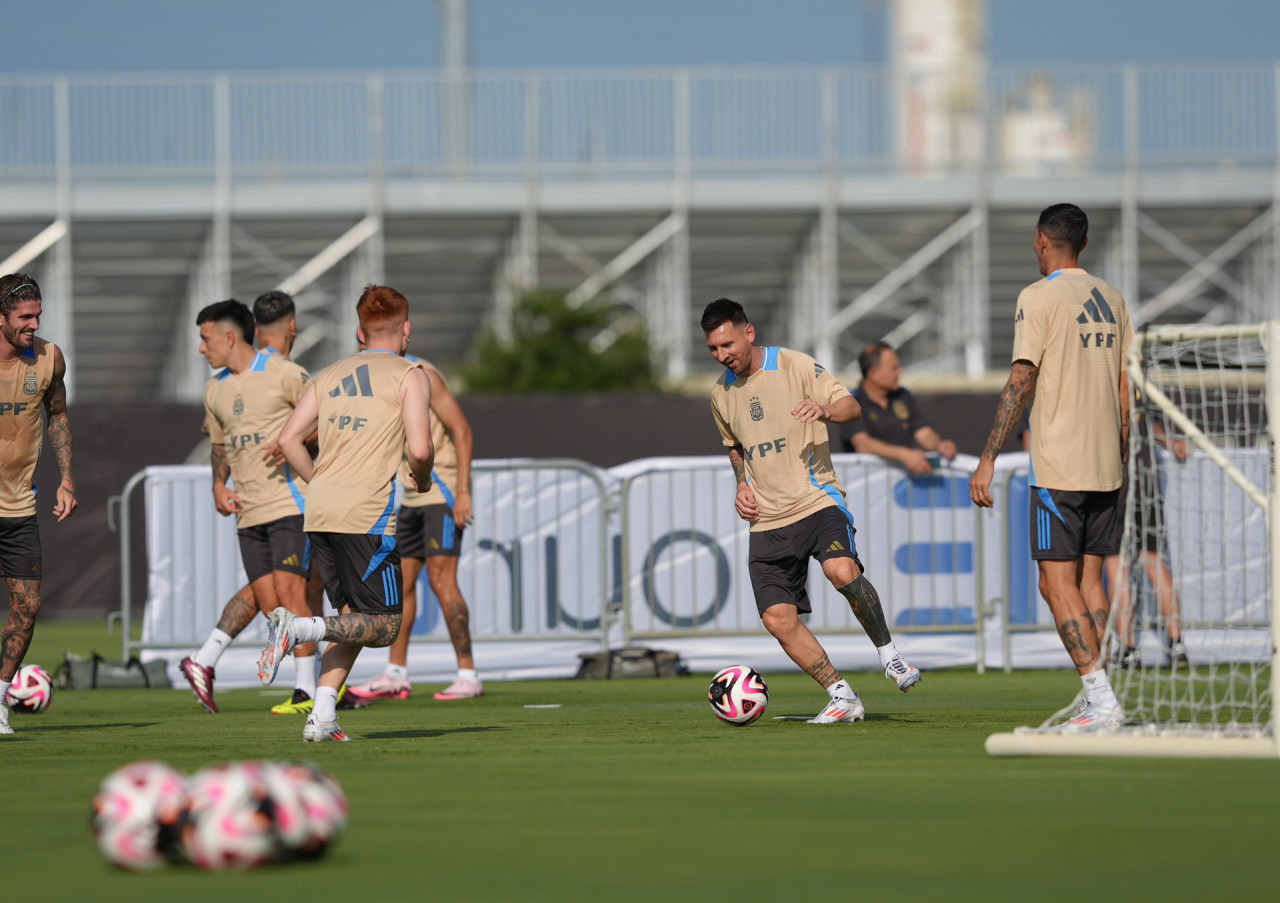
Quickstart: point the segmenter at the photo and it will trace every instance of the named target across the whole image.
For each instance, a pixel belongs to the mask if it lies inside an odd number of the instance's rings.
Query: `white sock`
[[[10,687],[12,681],[6,681],[0,680],[0,705],[2,705]]]
[[[886,667],[891,660],[899,654],[895,644],[891,642],[883,646],[875,647],[879,656],[881,667]]]
[[[459,668],[457,674],[458,678],[468,680],[479,680],[477,671],[474,669],[469,669]]]
[[[232,641],[233,637],[220,629],[214,628],[201,649],[193,656],[193,660],[198,664],[205,667],[213,668]]]
[[[324,686],[319,686],[316,692],[313,713],[319,722],[331,722],[336,720],[336,710],[338,690]]]
[[[386,666],[384,674],[391,679],[400,683],[407,683],[409,680],[407,665],[398,665],[390,663]]]
[[[305,692],[314,700],[316,692],[316,654],[305,656],[294,656],[294,660],[296,669],[295,688]]]
[[[1086,699],[1090,704],[1106,708],[1112,708],[1118,706],[1119,702],[1112,689],[1105,668],[1099,668],[1080,677],[1086,693]]]
[[[845,679],[841,679],[826,688],[832,700],[840,699],[851,700],[858,698],[856,694]]]
[[[326,626],[324,617],[295,617],[293,624],[297,643],[317,643],[325,639]]]

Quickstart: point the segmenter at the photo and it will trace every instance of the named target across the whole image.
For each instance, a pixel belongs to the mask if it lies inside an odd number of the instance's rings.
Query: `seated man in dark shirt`
[[[858,359],[864,380],[854,394],[862,409],[862,418],[843,425],[839,450],[873,454],[904,465],[911,474],[928,474],[934,466],[926,452],[935,452],[948,462],[956,456],[957,450],[954,442],[942,439],[929,423],[911,393],[899,384],[902,368],[899,357],[890,345],[877,341],[865,347]]]

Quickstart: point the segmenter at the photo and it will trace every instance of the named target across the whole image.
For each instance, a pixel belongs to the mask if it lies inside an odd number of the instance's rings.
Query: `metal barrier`
[[[612,510],[608,489],[598,468],[573,460],[484,460],[474,462],[472,479],[476,519],[459,564],[459,583],[470,606],[472,637],[490,640],[595,637],[604,649],[610,622],[609,520]],[[130,478],[120,495],[108,500],[108,524],[119,534],[121,559],[120,618],[124,633],[121,652],[125,659],[138,650],[188,648],[202,644],[227,599],[245,583],[233,519],[218,517],[211,502],[207,466],[149,467]],[[132,640],[132,572],[129,555],[134,526],[129,504],[139,485],[146,490],[149,587],[142,639]],[[430,597],[424,568],[421,582],[423,601],[414,640],[449,641]],[[243,646],[263,642],[265,626],[259,619],[236,639]]]
[[[627,476],[621,486],[622,588],[624,637],[629,640],[674,636],[758,633],[761,628],[747,572],[748,531],[734,510],[735,478],[723,458],[663,461]],[[984,600],[985,548],[980,513],[968,500],[968,472],[944,468],[921,478],[869,456],[837,454],[833,459],[855,518],[859,556],[879,592],[894,633],[972,633],[979,671],[985,659]],[[810,561],[808,591],[813,610],[806,620],[815,631],[838,633],[863,631],[844,599],[829,586],[817,562]]]

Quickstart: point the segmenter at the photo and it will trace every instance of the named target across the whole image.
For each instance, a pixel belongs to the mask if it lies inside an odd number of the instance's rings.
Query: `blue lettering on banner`
[[[650,548],[645,558],[642,571],[644,599],[651,612],[660,620],[669,625],[681,628],[696,627],[713,621],[727,603],[730,589],[730,569],[728,560],[716,540],[707,534],[696,530],[674,530],[659,538]],[[688,542],[702,545],[714,556],[716,571],[715,595],[710,604],[692,616],[676,615],[662,604],[658,598],[655,585],[654,572],[659,558],[670,546],[682,542]]]

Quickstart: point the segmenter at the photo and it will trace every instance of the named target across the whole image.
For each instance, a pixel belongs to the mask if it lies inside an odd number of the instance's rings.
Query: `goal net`
[[[1271,396],[1280,401],[1276,375],[1268,371],[1269,343],[1280,341],[1280,321],[1246,327],[1168,327],[1147,329],[1135,336],[1128,364],[1132,405],[1125,531],[1118,563],[1110,566],[1112,610],[1106,638],[1111,682],[1127,716],[1123,728],[1088,734],[1066,734],[1059,727],[1077,711],[1074,704],[1039,726],[990,737],[987,751],[999,755],[1277,756],[1273,722],[1276,641],[1272,615],[1274,547],[1268,523],[1272,504]]]

